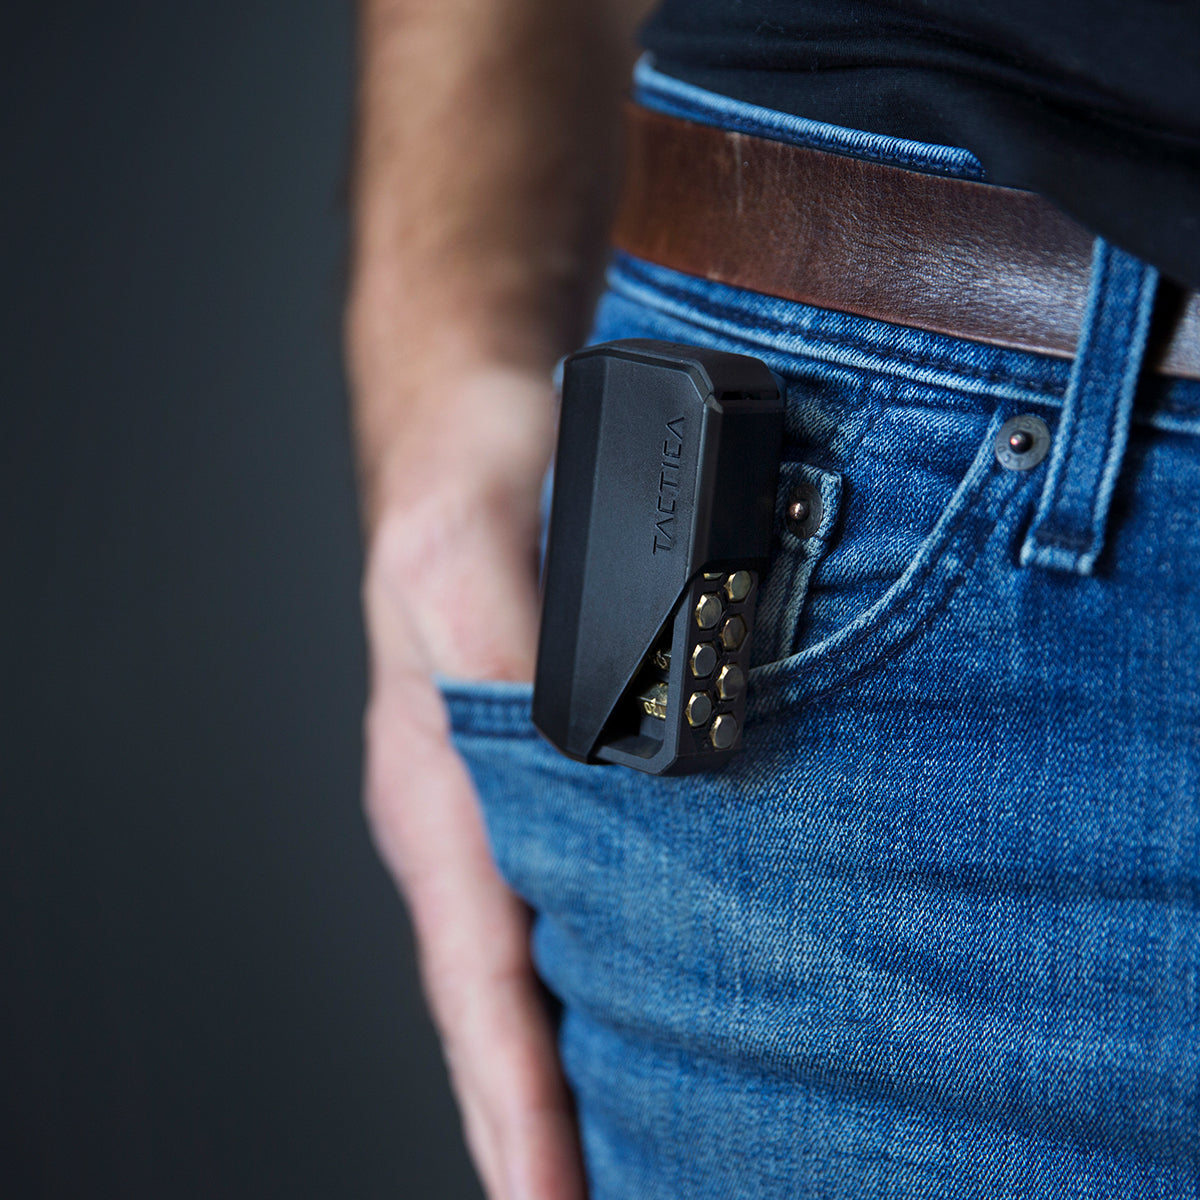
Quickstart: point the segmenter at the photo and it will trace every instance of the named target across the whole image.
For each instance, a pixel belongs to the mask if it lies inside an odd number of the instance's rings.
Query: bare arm
[[[525,679],[531,676],[536,634],[535,546],[539,484],[549,457],[553,422],[552,363],[580,340],[589,315],[613,185],[619,97],[632,55],[632,30],[647,0],[361,0],[360,133],[355,178],[354,260],[347,320],[347,344],[368,544],[364,599],[372,674],[366,725],[366,804],[376,839],[410,906],[429,1001],[441,1034],[473,1155],[492,1200],[575,1200],[585,1192],[573,1120],[529,958],[526,914],[493,870],[470,778],[448,742],[444,712],[430,675]]]
[[[466,375],[503,369],[543,379],[558,356],[575,347],[584,331],[600,262],[613,185],[618,103],[630,63],[633,25],[646,0],[362,0],[360,122],[356,177],[354,269],[348,329],[368,518],[374,524],[402,484],[397,478],[415,420],[447,418],[447,405],[462,415],[471,402],[446,394],[445,371]],[[394,402],[400,379],[406,395]]]

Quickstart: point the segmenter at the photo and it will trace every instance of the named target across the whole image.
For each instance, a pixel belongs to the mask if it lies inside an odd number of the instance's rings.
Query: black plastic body
[[[575,760],[618,762],[654,773],[680,773],[717,767],[737,749],[741,733],[732,746],[716,748],[705,726],[693,727],[681,710],[695,683],[685,670],[696,641],[719,636],[722,627],[699,630],[693,615],[696,596],[719,591],[723,615],[738,613],[752,632],[754,594],[734,604],[721,589],[730,572],[751,571],[756,591],[770,546],[782,431],[782,406],[772,374],[758,359],[662,342],[621,341],[590,348],[567,359],[543,589],[542,619],[533,704],[533,721],[550,742]],[[662,717],[650,715],[636,694],[656,681],[675,686]],[[743,671],[748,667],[748,635],[735,653]]]

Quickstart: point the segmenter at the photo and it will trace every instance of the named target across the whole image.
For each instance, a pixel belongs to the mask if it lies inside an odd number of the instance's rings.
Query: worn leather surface
[[[627,108],[626,170],[614,234],[615,246],[633,255],[686,273],[804,303],[986,343],[1066,357],[1074,355],[1087,297],[1093,236],[1035,193],[912,171],[700,125],[629,104]],[[1200,295],[1175,293],[1166,287],[1148,364],[1167,374],[1200,379]]]

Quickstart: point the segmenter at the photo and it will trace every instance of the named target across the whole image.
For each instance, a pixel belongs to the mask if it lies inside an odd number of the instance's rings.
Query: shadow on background
[[[7,117],[0,228],[4,289],[2,480],[5,716],[0,725],[4,1154],[0,1182],[5,1196],[240,1197],[476,1197],[436,1049],[412,979],[409,935],[401,907],[369,845],[359,809],[359,724],[365,683],[357,591],[359,550],[338,346],[351,71],[351,4],[175,0],[166,3],[24,5],[8,19],[0,87]]]

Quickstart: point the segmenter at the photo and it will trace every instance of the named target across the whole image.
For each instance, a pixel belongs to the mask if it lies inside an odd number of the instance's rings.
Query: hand
[[[475,792],[465,766],[450,745],[446,715],[431,674],[500,679],[531,679],[536,645],[536,546],[539,490],[548,450],[554,398],[547,382],[500,373],[460,382],[453,392],[471,421],[426,418],[402,442],[377,514],[363,590],[372,676],[366,724],[365,802],[377,846],[411,907],[423,985],[440,1034],[470,1149],[490,1200],[582,1200],[585,1188],[573,1112],[530,957],[528,912],[503,884],[492,862]]]

